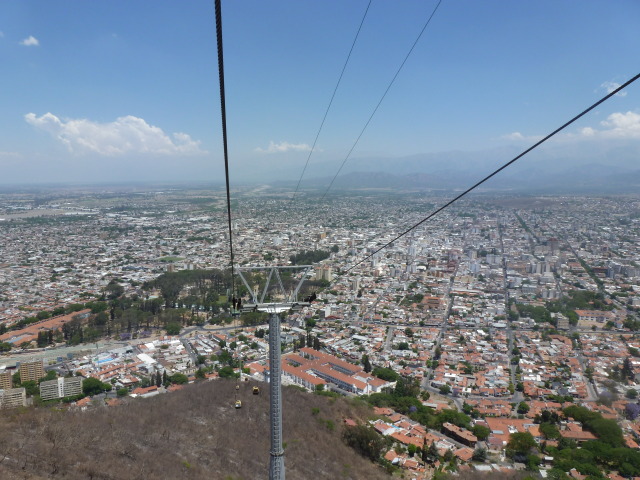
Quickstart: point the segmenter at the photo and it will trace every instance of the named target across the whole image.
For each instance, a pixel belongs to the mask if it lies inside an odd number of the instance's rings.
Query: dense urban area
[[[311,269],[282,271],[284,284],[289,287],[305,276],[304,293],[316,292],[315,302],[283,317],[282,383],[318,396],[360,398],[370,405],[370,418],[363,422],[344,417],[341,436],[346,444],[397,478],[430,479],[452,474],[520,471],[534,479],[640,478],[640,201],[637,196],[518,196],[479,194],[457,203],[400,238],[395,238],[451,198],[447,193],[373,191],[330,196],[321,201],[305,191],[291,201],[291,192],[256,186],[234,191],[232,230],[236,266],[313,265]],[[62,408],[85,411],[122,407],[209,381],[249,382],[255,395],[265,395],[269,376],[267,315],[257,311],[231,315],[232,284],[246,303],[248,286],[230,272],[228,224],[224,191],[159,187],[155,190],[124,188],[19,190],[0,192],[0,406],[7,409]],[[256,270],[246,273],[252,288],[265,285],[265,275]]]

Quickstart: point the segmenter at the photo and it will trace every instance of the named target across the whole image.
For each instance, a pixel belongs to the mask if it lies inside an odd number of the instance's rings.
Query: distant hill
[[[637,166],[640,155],[640,145],[631,141],[619,141],[614,148],[606,148],[596,143],[589,146],[558,143],[542,147],[521,158],[481,187],[485,191],[506,191],[554,193],[613,193],[621,191],[625,193],[636,193],[640,184],[640,171]],[[511,146],[477,151],[453,151],[413,155],[393,158],[389,157],[354,158],[348,161],[334,183],[332,190],[375,189],[465,189],[471,186],[523,151],[524,147],[520,149]],[[330,162],[310,164],[301,185],[303,189],[326,189],[342,162]],[[278,174],[278,180],[273,180],[273,185],[291,188],[297,185],[299,168],[269,164],[255,167],[255,174],[265,168],[259,181],[264,182]]]
[[[560,173],[548,174],[533,171],[521,172],[512,174],[508,172],[496,177],[480,187],[477,191],[545,193],[634,193],[640,190],[640,170],[618,170],[602,165],[590,164],[577,169],[567,169]],[[337,177],[333,183],[331,192],[366,190],[421,191],[464,190],[483,178],[488,172],[480,172],[474,177],[467,171],[452,172],[448,175],[423,173],[397,174],[386,172],[352,172]],[[304,189],[316,189],[324,192],[333,178],[320,177],[307,180]],[[294,183],[281,181],[272,185],[279,187],[291,187]]]
[[[188,386],[180,391],[145,399],[127,399],[127,404],[115,407],[95,407],[85,412],[57,411],[49,409],[32,409],[4,411],[0,417],[0,479],[31,479],[50,478],[107,480],[138,479],[243,479],[248,480],[268,478],[269,450],[269,404],[267,390],[256,396],[251,394],[252,382],[242,383],[240,393],[244,408],[237,410],[233,407],[236,383],[227,379]],[[390,477],[383,469],[358,455],[341,440],[343,418],[363,420],[372,412],[366,407],[345,399],[334,399],[306,393],[286,386],[283,393],[285,460],[287,477],[293,479],[386,479]]]
[[[455,188],[456,182],[439,176],[423,173],[418,173],[403,175],[396,175],[386,172],[352,172],[347,174],[337,177],[332,186],[333,190],[381,189],[414,189],[419,190],[432,189]],[[309,179],[306,183],[306,188],[311,188],[326,189],[331,181],[330,177]]]

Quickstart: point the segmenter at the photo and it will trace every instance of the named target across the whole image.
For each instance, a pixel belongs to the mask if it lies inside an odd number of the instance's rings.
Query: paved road
[[[504,247],[504,242],[502,225],[498,219],[498,230],[502,259],[503,284],[505,312],[508,316],[509,304],[508,280],[506,254]],[[510,372],[510,382],[514,388],[517,384],[516,372],[517,367],[511,363],[513,356],[513,350],[515,345],[514,340],[514,334],[511,321],[507,321],[507,336],[508,342],[507,346],[508,352],[508,357]],[[514,392],[513,401],[519,401],[520,392]]]
[[[124,347],[131,344],[129,342],[119,341],[101,341],[94,343],[77,345],[73,346],[63,346],[55,348],[41,349],[37,351],[31,350],[27,352],[23,352],[13,351],[8,354],[0,355],[0,364],[12,364],[18,361],[25,362],[42,359],[48,364],[47,360],[57,360],[57,357],[66,357],[68,353],[79,354],[97,354],[111,349]],[[137,339],[134,343],[141,343]]]
[[[391,343],[393,339],[395,328],[395,326],[389,326],[385,342],[385,348],[384,346],[385,351],[390,351],[392,346]]]
[[[445,296],[448,302],[443,318],[438,336],[431,350],[431,358],[433,358],[435,353],[436,348],[440,345],[446,333],[448,326],[448,319],[452,310],[453,300],[450,296],[457,272],[457,266],[450,279]],[[433,373],[433,368],[430,367],[425,370],[425,375],[422,382],[421,388],[431,392],[437,391],[430,386],[430,378]],[[462,408],[461,402],[458,408]],[[437,390],[438,394],[439,390]]]

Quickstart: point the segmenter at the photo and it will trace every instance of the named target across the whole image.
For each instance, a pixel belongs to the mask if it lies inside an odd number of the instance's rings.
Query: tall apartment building
[[[38,361],[30,362],[20,364],[19,370],[20,374],[21,383],[27,381],[37,381],[41,378],[45,376],[45,374],[42,360]]]
[[[315,272],[315,280],[323,280],[323,279],[330,282],[333,280],[333,275],[332,268],[328,266],[322,266],[320,267],[316,267]]]
[[[40,384],[40,395],[43,400],[47,400],[68,397],[78,395],[82,393],[82,377],[75,377],[67,378],[61,377],[54,380],[45,381]]]
[[[1,370],[0,368],[0,390],[4,390],[11,389],[13,385],[12,384],[12,378],[11,371],[5,370],[7,369],[2,368]]]
[[[8,389],[0,390],[0,408],[13,408],[22,406],[26,406],[26,392],[25,388],[12,388]]]

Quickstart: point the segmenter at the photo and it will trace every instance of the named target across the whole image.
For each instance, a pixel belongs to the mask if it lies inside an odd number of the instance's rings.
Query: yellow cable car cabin
[[[255,386],[254,386],[252,390],[252,391],[254,395],[258,395],[260,392],[260,391],[259,387]]]
[[[241,400],[236,400],[235,404],[235,408],[238,409],[242,407],[242,404]]]

